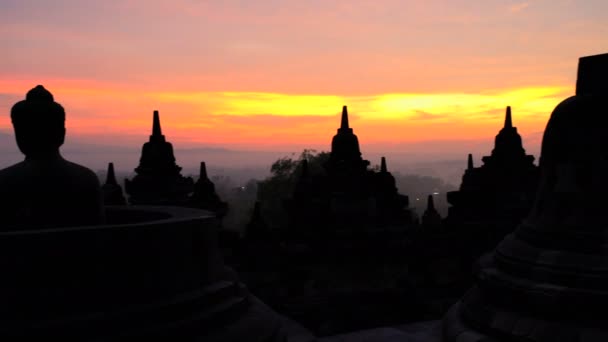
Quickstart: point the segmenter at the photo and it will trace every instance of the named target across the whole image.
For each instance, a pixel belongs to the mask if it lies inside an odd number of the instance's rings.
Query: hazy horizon
[[[468,153],[473,153],[475,165],[480,167],[482,156],[491,154],[494,143],[494,137],[502,126],[498,126],[493,134],[484,139],[451,141],[429,141],[395,144],[389,147],[375,144],[367,144],[359,135],[362,157],[370,161],[372,166],[379,165],[381,156],[387,157],[390,172],[405,174],[415,174],[440,178],[446,182],[458,186],[465,166]],[[207,146],[200,144],[173,144],[177,164],[183,168],[182,174],[197,176],[200,162],[205,160],[210,175],[223,174],[237,175],[245,171],[243,177],[236,176],[235,181],[242,184],[250,178],[262,179],[270,174],[270,165],[280,157],[297,158],[304,149],[313,149],[319,152],[330,150],[331,139],[336,130],[327,132],[327,144],[286,146],[283,150],[238,149],[242,146]],[[117,172],[124,174],[133,174],[139,162],[141,147],[149,138],[144,131],[139,136],[140,141],[126,144],[97,142],[81,137],[71,137],[69,130],[65,145],[61,149],[64,158],[84,165],[99,173],[104,173],[108,163],[113,162]],[[24,159],[16,145],[12,131],[0,130],[0,168],[6,167]],[[527,135],[522,133],[522,139],[527,153],[538,157],[542,138],[542,132],[535,132]],[[167,136],[167,141],[172,142],[171,136]],[[356,134],[358,127],[353,127]]]

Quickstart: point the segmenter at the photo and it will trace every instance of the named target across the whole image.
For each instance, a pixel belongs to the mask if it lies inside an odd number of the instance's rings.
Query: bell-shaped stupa
[[[183,177],[181,174],[181,168],[176,163],[172,144],[166,141],[165,137],[162,133],[159,115],[159,111],[154,111],[153,120],[152,134],[149,139],[143,146],[139,166],[135,169],[136,175],[132,180],[125,180],[125,189],[129,197],[129,203],[134,204],[163,205],[187,205],[189,194],[193,192],[194,181],[189,177]]]

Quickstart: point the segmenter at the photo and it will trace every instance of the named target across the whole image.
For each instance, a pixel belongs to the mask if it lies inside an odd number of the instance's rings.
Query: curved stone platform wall
[[[217,221],[211,213],[195,209],[171,207],[107,207],[109,225],[5,232],[0,233],[0,339],[15,341],[37,338],[58,338],[64,341],[113,341],[163,337],[172,340],[177,336],[202,337],[210,341],[279,341],[284,339],[279,316],[263,305],[255,304],[245,286],[227,272],[220,255],[217,242]]]

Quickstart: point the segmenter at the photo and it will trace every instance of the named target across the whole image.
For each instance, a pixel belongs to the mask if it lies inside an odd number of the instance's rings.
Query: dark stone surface
[[[438,342],[442,341],[441,332],[441,321],[426,321],[399,326],[395,326],[372,329],[322,338],[318,339],[319,342]]]

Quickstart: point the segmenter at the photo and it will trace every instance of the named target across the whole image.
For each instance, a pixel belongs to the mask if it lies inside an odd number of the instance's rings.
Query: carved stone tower
[[[188,196],[193,190],[193,181],[190,177],[186,178],[180,174],[181,168],[176,164],[172,144],[166,141],[165,136],[162,134],[160,120],[158,111],[154,111],[153,120],[152,134],[147,142],[143,145],[141,158],[139,166],[135,170],[137,175],[131,180],[125,180],[125,187],[131,204],[181,205],[185,205],[188,200]]]
[[[190,206],[211,211],[216,214],[217,217],[221,218],[226,215],[228,208],[227,203],[222,201],[221,200],[216,192],[214,183],[209,178],[207,174],[206,163],[201,161],[200,166],[199,178],[194,185],[194,191],[190,198]]]
[[[451,206],[445,223],[453,229],[473,229],[487,235],[487,246],[483,249],[492,249],[505,235],[513,230],[528,213],[532,206],[539,177],[538,167],[533,163],[535,156],[527,155],[522,145],[522,139],[513,123],[511,108],[507,107],[503,127],[495,138],[495,145],[490,156],[482,157],[483,165],[474,168],[472,155],[469,154],[467,165],[459,190],[447,193],[447,199]]]

